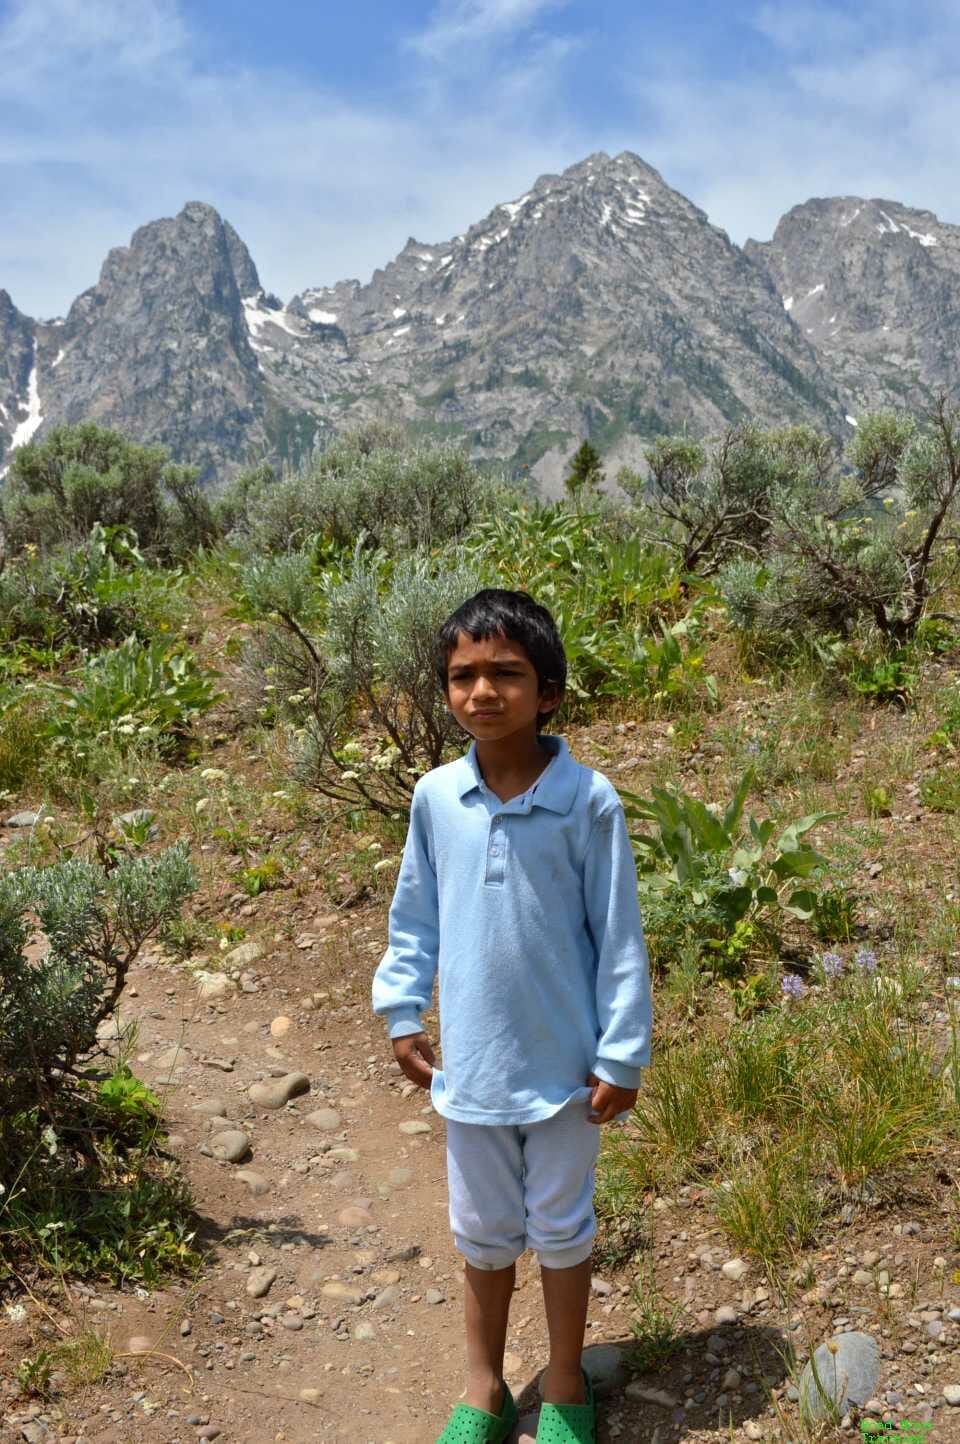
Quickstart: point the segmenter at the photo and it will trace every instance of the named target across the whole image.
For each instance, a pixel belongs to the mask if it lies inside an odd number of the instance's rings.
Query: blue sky
[[[814,195],[856,194],[901,200],[958,222],[960,6],[951,0],[660,0],[308,0],[0,0],[0,283],[26,313],[52,317],[95,280],[108,247],[125,244],[136,226],[199,198],[217,206],[248,242],[265,286],[282,296],[347,277],[369,278],[408,238],[440,242],[526,189],[539,174],[562,169],[594,151],[635,150],[733,236],[767,239],[782,212]]]

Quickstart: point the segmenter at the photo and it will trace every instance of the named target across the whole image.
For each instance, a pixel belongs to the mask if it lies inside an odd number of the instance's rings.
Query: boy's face
[[[461,630],[447,664],[447,701],[458,723],[467,733],[481,741],[500,741],[515,733],[538,727],[541,712],[551,712],[560,700],[556,690],[540,694],[537,674],[522,645],[501,635],[475,641]]]

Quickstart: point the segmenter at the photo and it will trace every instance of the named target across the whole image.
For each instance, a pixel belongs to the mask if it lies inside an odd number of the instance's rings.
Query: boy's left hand
[[[637,1100],[638,1091],[615,1086],[599,1079],[591,1072],[586,1083],[593,1088],[589,1118],[590,1122],[599,1125],[609,1122],[623,1112],[632,1109]]]

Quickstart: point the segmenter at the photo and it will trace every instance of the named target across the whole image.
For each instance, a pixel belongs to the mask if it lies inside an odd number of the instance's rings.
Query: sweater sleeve
[[[430,1004],[438,959],[439,929],[437,878],[431,855],[428,829],[429,819],[428,806],[421,792],[414,790],[409,826],[394,896],[389,913],[388,946],[375,973],[373,981],[373,1008],[375,1013],[386,1018],[390,1038],[422,1032],[420,1015]]]
[[[597,1077],[616,1086],[631,1089],[639,1087],[641,1069],[650,1063],[652,1008],[648,957],[638,902],[636,868],[622,807],[618,801],[599,814],[589,839],[585,867],[585,898],[587,917],[597,954],[596,998],[600,1031],[593,1070]]]

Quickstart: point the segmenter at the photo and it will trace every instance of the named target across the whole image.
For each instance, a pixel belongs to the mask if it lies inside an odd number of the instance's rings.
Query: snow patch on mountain
[[[34,362],[29,376],[27,402],[27,417],[17,425],[13,433],[11,443],[11,451],[29,442],[43,422],[38,386],[36,361]]]
[[[265,325],[271,324],[278,327],[293,336],[302,339],[304,334],[301,324],[294,324],[295,318],[288,314],[285,308],[274,310],[264,305],[262,294],[241,299],[249,332],[256,337]]]

